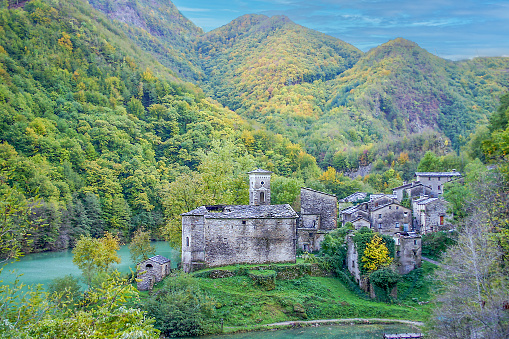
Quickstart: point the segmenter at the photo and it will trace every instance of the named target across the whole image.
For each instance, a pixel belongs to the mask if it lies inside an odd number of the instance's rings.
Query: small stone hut
[[[137,284],[138,290],[142,291],[151,290],[154,284],[159,282],[170,273],[171,264],[171,260],[167,258],[160,255],[156,255],[142,262],[137,265],[137,279],[141,280]]]

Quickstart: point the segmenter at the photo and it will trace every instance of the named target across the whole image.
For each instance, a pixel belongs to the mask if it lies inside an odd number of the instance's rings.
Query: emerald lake
[[[65,276],[70,274],[76,277],[81,277],[81,271],[72,262],[73,255],[71,250],[57,252],[49,252],[30,254],[20,258],[20,260],[3,266],[3,271],[0,276],[0,280],[4,284],[13,282],[19,274],[20,282],[29,285],[34,285],[41,284],[46,287],[53,279]],[[151,243],[156,249],[156,253],[171,259],[171,267],[175,269],[180,261],[180,252],[171,248],[167,242],[160,241]],[[124,244],[118,252],[121,258],[121,263],[113,266],[123,273],[127,273],[131,270],[135,271],[135,265],[130,258],[128,246]]]

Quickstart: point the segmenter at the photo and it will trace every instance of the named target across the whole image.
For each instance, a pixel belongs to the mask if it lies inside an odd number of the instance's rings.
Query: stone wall
[[[319,251],[321,248],[321,243],[324,239],[325,235],[329,232],[323,231],[306,228],[297,228],[297,242],[300,249],[306,252],[310,252]]]
[[[435,232],[446,226],[446,221],[447,215],[446,217],[447,204],[444,200],[438,199],[426,205],[425,212],[425,230],[421,230],[422,234],[429,232]],[[443,223],[441,223],[441,216],[443,220]]]
[[[405,224],[407,227],[407,231],[409,231],[411,227],[412,217],[412,211],[409,209],[397,204],[392,204],[379,208],[371,212],[371,225],[372,229],[382,234],[388,235],[392,236],[395,232],[404,231]]]
[[[205,251],[204,228],[205,220],[204,216],[182,216],[182,256],[181,260],[182,268],[185,272],[190,272],[200,268],[204,265],[205,257]]]
[[[347,239],[347,266],[349,271],[355,279],[358,284],[361,281],[359,265],[358,260],[358,253],[354,242],[353,241],[352,236],[347,236],[346,241]]]
[[[169,274],[170,270],[170,262],[163,264],[156,263],[150,260],[146,260],[138,265],[137,272],[138,270],[137,279],[139,280],[137,283],[137,289],[141,291],[145,291],[150,290],[154,287],[152,286],[160,281]]]
[[[337,217],[338,213],[337,206],[337,198],[333,195],[328,194],[307,188],[301,188],[301,215],[320,215],[320,230],[332,230],[337,228]]]
[[[296,254],[296,219],[206,219],[204,230],[205,238],[205,245],[204,260],[209,267],[214,267],[244,263],[268,263],[295,262]]]
[[[396,247],[396,258],[398,262],[398,269],[400,274],[406,274],[416,268],[421,267],[422,262],[421,249],[421,236],[416,235],[414,236],[400,236],[396,243],[400,243]]]

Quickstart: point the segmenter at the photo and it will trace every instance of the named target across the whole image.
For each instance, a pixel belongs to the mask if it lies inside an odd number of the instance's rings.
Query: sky
[[[222,26],[243,14],[285,15],[298,24],[330,35],[353,45],[365,52],[395,38],[401,37],[415,42],[429,52],[446,59],[456,60],[467,59],[479,56],[509,56],[509,0],[410,0],[250,0],[172,0],[182,14],[204,30],[209,31]]]

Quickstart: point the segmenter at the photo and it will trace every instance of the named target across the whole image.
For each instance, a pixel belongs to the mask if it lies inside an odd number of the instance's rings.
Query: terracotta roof
[[[298,218],[297,214],[290,205],[286,204],[282,205],[261,205],[257,206],[253,205],[226,205],[204,206],[199,207],[189,212],[181,214],[183,216],[204,216],[205,218],[216,219],[247,219],[264,218],[268,219],[289,218]]]

